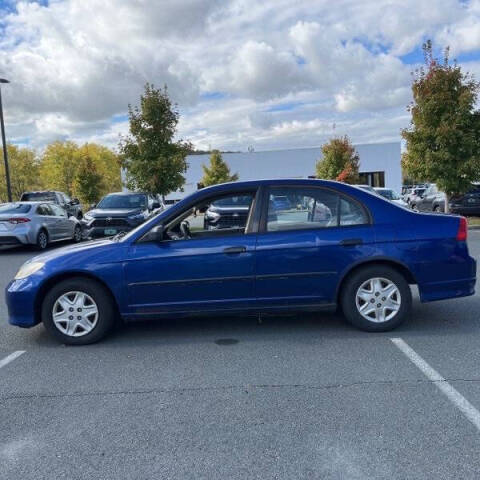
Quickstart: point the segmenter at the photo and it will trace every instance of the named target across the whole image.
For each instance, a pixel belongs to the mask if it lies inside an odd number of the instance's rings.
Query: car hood
[[[74,244],[52,250],[41,254],[32,258],[29,262],[34,262],[39,261],[45,263],[49,261],[73,256],[73,257],[77,256],[81,253],[89,251],[93,253],[100,250],[109,249],[119,246],[119,243],[107,237],[106,239],[84,242],[78,244]]]
[[[113,217],[111,218],[120,217],[125,217],[137,214],[144,212],[144,209],[138,208],[130,209],[126,208],[122,209],[102,209],[96,208],[86,213],[94,218]]]

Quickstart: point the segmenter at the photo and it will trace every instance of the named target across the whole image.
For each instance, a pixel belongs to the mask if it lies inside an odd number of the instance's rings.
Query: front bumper
[[[131,230],[139,225],[146,220],[137,221],[133,221],[128,219],[121,219],[126,221],[124,225],[100,226],[94,226],[94,220],[87,222],[83,220],[81,222],[82,230],[82,234],[84,238],[99,238],[112,236],[118,233],[123,232],[127,232]]]
[[[10,324],[25,328],[29,328],[34,326],[40,322],[40,313],[35,310],[35,297],[38,287],[35,280],[35,276],[33,275],[24,279],[17,280],[13,280],[7,285],[5,293],[8,312],[8,320]]]

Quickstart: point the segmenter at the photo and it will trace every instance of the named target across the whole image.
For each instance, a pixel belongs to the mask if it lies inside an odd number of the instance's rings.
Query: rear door
[[[374,241],[374,233],[368,212],[357,200],[342,194],[331,188],[295,186],[272,187],[268,190],[257,241],[256,258],[256,296],[259,304],[265,306],[326,304],[334,303],[337,285],[344,269],[358,258],[368,255]],[[274,199],[279,196],[287,196],[289,207],[276,205]]]
[[[438,190],[435,184],[431,184],[425,192],[419,206],[419,210],[424,211],[433,211],[433,204],[438,194]]]
[[[43,223],[46,227],[49,238],[50,241],[58,240],[61,236],[61,231],[60,226],[54,212],[52,208],[52,204],[40,204],[37,208],[36,213],[43,219]]]
[[[57,235],[57,239],[62,239],[71,238],[73,234],[73,223],[68,219],[68,215],[65,209],[55,204],[51,204],[50,207],[53,213],[55,220],[55,224]]]

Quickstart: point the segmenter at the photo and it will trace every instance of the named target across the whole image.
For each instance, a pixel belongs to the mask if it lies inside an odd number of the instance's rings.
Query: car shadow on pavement
[[[307,313],[284,315],[261,315],[261,322],[255,315],[217,316],[204,316],[181,318],[166,318],[153,321],[131,323],[117,327],[114,333],[105,340],[109,345],[154,344],[174,343],[179,344],[212,341],[221,338],[235,339],[241,341],[290,340],[307,343],[317,342],[319,338],[371,339],[376,336],[421,336],[478,334],[480,330],[480,297],[470,297],[461,299],[424,304],[415,299],[412,314],[403,325],[391,332],[371,333],[360,331],[348,324],[340,313]]]

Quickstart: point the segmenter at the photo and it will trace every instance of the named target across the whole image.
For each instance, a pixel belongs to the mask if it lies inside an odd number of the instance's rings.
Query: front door
[[[355,262],[355,258],[364,257],[371,248],[375,238],[367,213],[362,205],[352,198],[342,195],[331,189],[316,187],[285,187],[269,188],[268,214],[264,218],[257,240],[256,263],[257,276],[256,289],[257,301],[264,306],[326,304],[334,303],[338,282],[345,268]],[[279,197],[285,197],[289,200],[279,205],[275,200]]]
[[[154,315],[155,313],[209,310],[225,310],[252,306],[255,299],[254,290],[256,233],[247,233],[247,224],[252,213],[254,193],[249,192],[210,199],[204,204],[191,206],[173,218],[167,218],[163,240],[140,241],[131,246],[125,268],[129,308],[133,315]]]

